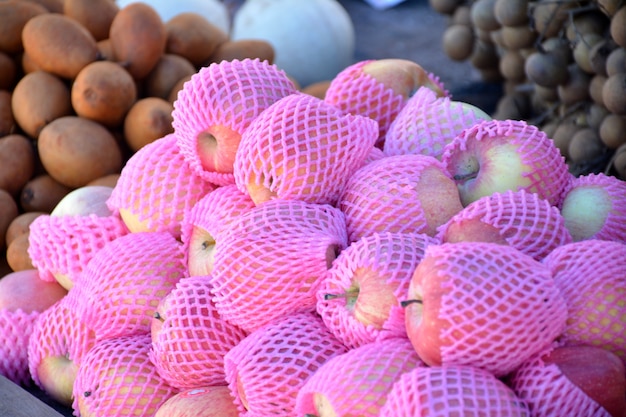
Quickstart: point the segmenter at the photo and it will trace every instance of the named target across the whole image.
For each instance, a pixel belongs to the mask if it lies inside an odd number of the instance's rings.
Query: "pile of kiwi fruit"
[[[0,262],[0,277],[12,271],[32,268],[28,254],[28,226],[37,216],[51,212],[60,200],[73,190],[88,185],[114,186],[126,161],[140,148],[172,131],[171,111],[178,92],[186,81],[202,67],[222,60],[257,58],[274,62],[274,50],[268,42],[261,40],[231,40],[228,34],[200,14],[183,12],[166,21],[148,3],[138,2],[119,7],[114,0],[0,0],[0,249],[4,254]]]
[[[540,128],[554,140],[575,175],[603,172],[626,180],[626,0],[429,0],[430,7],[447,18],[447,25],[444,29],[442,47],[449,58],[458,61],[469,61],[486,82],[503,83],[503,94],[497,103],[493,118],[526,120]]]

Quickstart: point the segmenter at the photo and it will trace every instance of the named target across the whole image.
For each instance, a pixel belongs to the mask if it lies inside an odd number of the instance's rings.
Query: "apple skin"
[[[72,391],[74,382],[78,372],[78,366],[76,363],[65,356],[49,356],[42,358],[37,370],[38,378],[43,389],[51,398],[67,407],[71,406],[73,401]]]
[[[197,141],[197,151],[201,166],[205,171],[227,174],[232,174],[235,157],[241,138],[241,133],[223,125],[213,125],[198,134]]]
[[[210,386],[194,388],[182,391],[171,397],[160,406],[154,417],[238,417],[239,413],[237,408],[231,395],[228,386]]]
[[[88,185],[75,189],[69,193],[59,201],[49,215],[53,216],[82,215],[89,215],[93,214],[98,216],[105,217],[112,215],[112,212],[106,203],[113,191],[113,187],[94,185]]]
[[[447,95],[442,86],[434,82],[427,72],[418,64],[410,60],[390,58],[388,59],[378,59],[367,63],[361,67],[364,74],[371,76],[378,82],[386,86],[405,99],[411,98],[420,87],[426,87],[434,91],[438,97],[442,97]]]
[[[193,226],[189,235],[188,241],[187,256],[188,272],[189,276],[199,276],[208,275],[213,271],[214,257],[213,255],[216,242],[213,236],[204,229],[198,226]]]
[[[27,313],[34,312],[43,312],[65,296],[69,292],[56,281],[45,281],[40,278],[39,272],[35,269],[24,270],[11,272],[0,279],[0,309],[5,309],[11,311],[16,311],[19,309]]]

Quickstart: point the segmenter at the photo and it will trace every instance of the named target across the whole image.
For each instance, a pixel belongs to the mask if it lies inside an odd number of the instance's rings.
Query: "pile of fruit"
[[[500,99],[493,117],[501,119],[511,118],[528,120],[540,127],[553,139],[576,173],[606,172],[626,180],[626,27],[626,4],[621,0],[480,0],[430,0],[431,7],[450,18],[442,39],[443,49],[451,59],[463,61],[469,60],[486,81],[503,82],[505,93]]]
[[[479,415],[487,409],[496,416],[622,416],[626,410],[626,275],[626,182],[604,174],[573,175],[555,143],[540,129],[521,120],[496,120],[472,105],[453,100],[439,80],[415,62],[397,59],[368,60],[352,64],[332,79],[322,98],[298,90],[284,71],[265,60],[249,59],[215,62],[200,69],[184,84],[172,106],[173,131],[142,147],[127,160],[114,186],[81,186],[64,197],[50,214],[39,215],[29,224],[28,253],[33,268],[12,272],[0,280],[0,325],[6,341],[0,349],[0,372],[19,384],[34,384],[79,416],[284,415],[313,416],[349,416]]]

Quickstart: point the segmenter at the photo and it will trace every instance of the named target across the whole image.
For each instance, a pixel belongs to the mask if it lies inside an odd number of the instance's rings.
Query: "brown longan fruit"
[[[41,174],[30,180],[23,188],[21,192],[19,202],[22,209],[27,212],[34,211],[50,213],[62,198],[69,193],[72,189],[60,183],[47,174]]]
[[[146,97],[137,101],[130,110],[124,122],[124,137],[130,149],[135,152],[148,144],[173,132],[172,117],[173,105],[168,101],[159,97]]]
[[[513,49],[519,49],[528,48],[533,46],[537,37],[537,33],[530,27],[526,24],[516,26],[506,26],[502,27],[502,40],[504,48]]]
[[[77,21],[89,31],[97,42],[108,37],[111,23],[119,10],[119,7],[115,1],[107,0],[63,0],[63,14]]]
[[[545,39],[558,36],[558,35],[562,28],[564,23],[568,18],[568,10],[577,6],[574,2],[556,2],[552,0],[540,0],[531,6],[532,21],[535,31]]]
[[[469,27],[473,27],[471,19],[471,10],[470,6],[466,5],[459,5],[455,10],[452,16],[450,21],[450,25],[461,24],[459,25],[464,25]]]
[[[592,74],[596,74],[591,63],[591,49],[597,44],[604,40],[604,37],[595,33],[588,33],[580,36],[580,37],[575,43],[573,54],[574,60],[583,71]]]
[[[611,114],[604,106],[594,103],[593,103],[587,107],[586,112],[586,122],[589,127],[599,132],[601,124],[607,115]]]
[[[16,124],[11,107],[12,95],[11,91],[0,90],[0,138],[4,136],[8,135],[14,132],[16,128]]]
[[[590,128],[584,128],[577,131],[572,138],[569,144],[568,153],[569,151],[570,161],[576,164],[581,164],[593,161],[605,154],[607,149],[600,139],[600,138],[596,131]]]
[[[477,0],[471,4],[471,17],[474,28],[490,31],[497,30],[501,26],[495,16],[495,6],[496,0]]]
[[[455,61],[465,61],[470,57],[473,51],[474,41],[474,31],[470,26],[458,24],[456,25],[451,25],[445,29],[442,38],[442,44],[445,54],[451,59]]]
[[[23,51],[22,31],[27,22],[33,17],[48,12],[45,8],[37,4],[25,1],[15,0],[7,0],[5,1],[0,1],[0,22],[3,22],[0,26],[0,51],[10,55],[19,53]]]
[[[494,8],[494,14],[497,21],[503,26],[517,26],[527,24],[529,18],[528,13],[528,0],[496,0]]]
[[[602,95],[603,86],[607,79],[607,77],[603,75],[594,75],[590,81],[589,88],[589,94],[592,101],[597,104],[604,106]]]
[[[29,228],[31,223],[37,218],[41,215],[48,213],[41,212],[37,212],[34,211],[30,212],[25,212],[20,214],[13,219],[9,225],[6,231],[5,238],[5,243],[7,247],[9,246],[14,239],[23,234],[29,232]]]
[[[517,82],[523,81],[526,77],[524,69],[525,60],[522,54],[517,50],[506,50],[501,56],[499,66],[500,72],[506,80]]]
[[[275,55],[275,51],[272,45],[267,41],[260,39],[242,39],[238,40],[227,40],[219,45],[209,59],[209,62],[216,62],[238,60],[243,60],[247,58],[252,59],[257,58],[262,61],[266,61],[270,64],[274,62]]]
[[[620,115],[626,115],[626,71],[609,76],[603,86],[602,93],[602,100],[606,108],[612,113]]]
[[[607,75],[606,68],[606,63],[610,53],[617,47],[611,40],[607,39],[603,39],[592,47],[589,51],[589,61],[592,71],[596,74],[605,76]]]
[[[530,100],[528,95],[520,92],[506,94],[499,99],[497,103],[493,118],[499,120],[522,120],[527,118],[530,112]]]
[[[616,176],[621,179],[626,180],[626,146],[622,145],[616,152],[613,158],[612,162],[612,166],[616,173]]]
[[[582,102],[586,101],[590,98],[589,93],[589,87],[591,79],[591,75],[582,70],[577,64],[571,64],[567,67],[568,73],[568,78],[567,82],[558,86],[557,90],[561,103],[567,106],[578,102]]]
[[[618,11],[619,7],[623,4],[623,0],[595,0],[595,3],[597,3],[599,10],[609,17],[611,17]]]
[[[476,68],[480,70],[493,69],[497,69],[499,65],[499,55],[497,50],[494,44],[490,44],[480,40],[477,40],[474,45],[473,51],[470,59],[470,63]]]
[[[610,33],[613,40],[616,44],[623,48],[626,48],[626,5],[622,5],[612,17],[610,23]]]
[[[459,7],[463,4],[463,0],[429,0],[430,7],[438,13],[447,15],[451,14]]]
[[[15,197],[17,197],[24,186],[31,178],[34,174],[36,157],[34,146],[28,138],[19,134],[12,134],[0,138],[0,188],[5,190]]]
[[[608,114],[602,121],[599,128],[599,134],[600,138],[607,148],[612,149],[616,149],[626,143],[626,116],[622,116],[614,114]]]
[[[622,72],[626,72],[626,48],[618,47],[612,51],[607,58],[606,63],[606,75],[609,76]]]
[[[0,236],[5,236],[11,222],[17,217],[19,213],[19,209],[14,196],[4,189],[0,189]],[[0,250],[4,250],[6,247],[4,238],[0,242]]]
[[[548,88],[555,88],[560,85],[564,84],[568,81],[569,75],[567,64],[560,55],[551,51],[543,52],[537,51],[529,55],[526,59],[524,69],[529,80],[538,85]]]
[[[559,150],[562,156],[568,160],[570,159],[569,150],[569,145],[573,136],[581,129],[581,127],[569,120],[567,120],[560,123],[559,124],[551,137],[555,145]]]
[[[566,26],[566,39],[572,42],[576,42],[582,36],[589,34],[603,35],[608,27],[610,22],[606,15],[597,10],[587,10],[589,11],[574,14],[572,18],[567,20],[565,24]]]
[[[193,75],[197,72],[195,67],[190,61],[183,57],[175,54],[165,53],[149,74],[145,78],[143,83],[145,96],[156,97],[164,99],[168,98],[171,91],[175,84],[182,78]]]
[[[182,12],[169,19],[165,24],[167,36],[166,49],[167,53],[180,56],[191,62],[194,67],[198,68],[208,62],[208,61],[219,45],[229,40],[229,36],[220,28],[199,14],[191,12]]]

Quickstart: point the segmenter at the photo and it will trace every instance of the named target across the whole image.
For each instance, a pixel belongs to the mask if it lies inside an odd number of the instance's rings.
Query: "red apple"
[[[27,269],[29,270],[16,271],[9,273],[0,279],[0,310],[13,311],[21,310],[26,313],[37,312],[41,313],[63,298],[69,292],[56,281],[47,281],[42,279],[38,270],[34,269]]]
[[[228,386],[206,386],[208,387],[193,388],[182,391],[172,396],[161,405],[153,417],[238,417],[239,413],[229,389]]]

